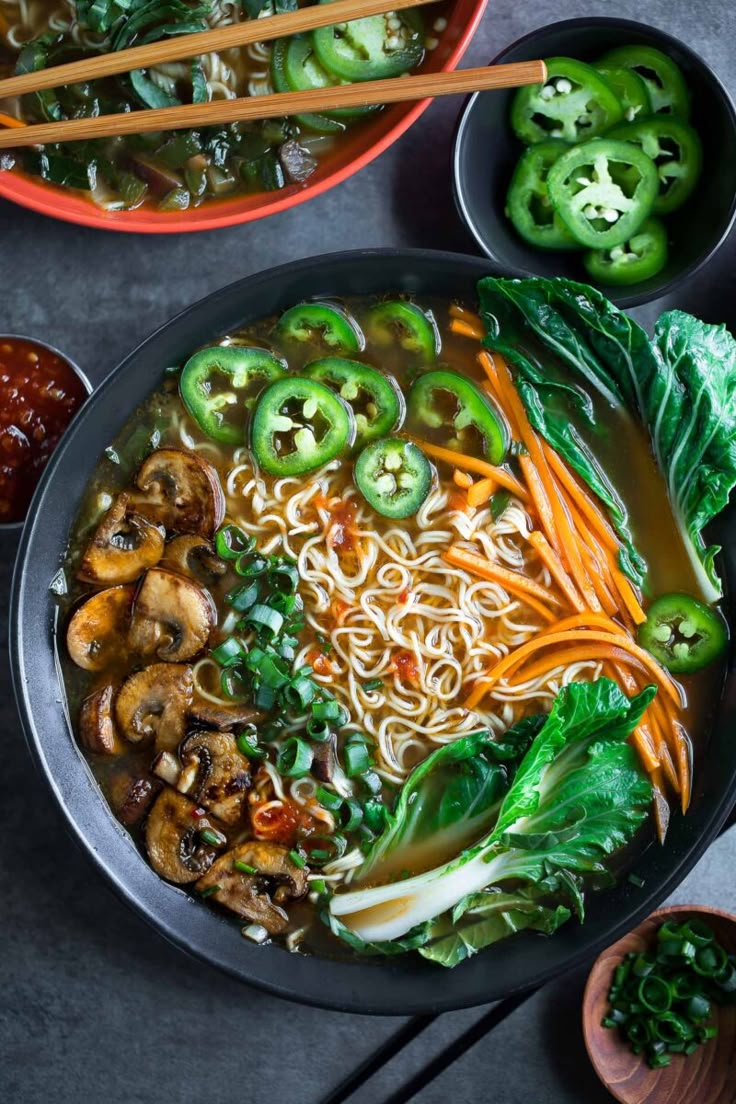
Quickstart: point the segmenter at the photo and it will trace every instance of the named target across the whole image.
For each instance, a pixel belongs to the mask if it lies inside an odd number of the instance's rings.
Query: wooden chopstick
[[[255,19],[202,32],[177,36],[120,51],[95,56],[0,80],[0,99],[64,85],[84,82],[136,69],[149,68],[160,64],[305,32],[313,29],[390,11],[417,7],[438,2],[436,0],[388,0],[336,0],[332,3],[316,5],[279,15]]]
[[[4,149],[168,130],[196,128],[369,105],[391,103],[486,90],[508,88],[545,82],[547,76],[545,63],[540,60],[447,72],[428,73],[328,88],[216,101],[205,104],[185,105],[86,118],[0,130],[0,149]]]

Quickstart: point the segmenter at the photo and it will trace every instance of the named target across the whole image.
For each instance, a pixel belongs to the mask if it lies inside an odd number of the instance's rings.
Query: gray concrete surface
[[[355,1065],[405,1022],[301,1009],[243,987],[170,947],[116,900],[65,836],[48,793],[34,772],[23,743],[7,677],[7,595],[16,541],[0,536],[0,729],[3,748],[0,793],[0,1099],[9,1104],[179,1104],[277,1100],[284,1104],[317,1104]],[[131,347],[182,307],[237,277],[294,258],[353,246],[412,245],[474,251],[455,215],[449,189],[449,143],[459,103],[434,104],[405,138],[363,172],[310,204],[258,224],[179,238],[106,234],[62,224],[0,202],[0,329],[34,333],[69,351],[97,383]],[[611,1099],[598,1085],[585,1058],[579,1031],[581,975],[548,986],[420,1094],[424,1104],[493,1101],[497,1104],[600,1104]],[[620,0],[614,2],[492,0],[465,64],[484,64],[499,48],[536,26],[573,15],[618,14],[653,22],[692,43],[733,87],[735,13],[731,0]],[[359,1095],[359,1100],[380,1104],[415,1070],[475,1020],[477,1012],[443,1016]],[[673,898],[735,908],[736,831],[714,845]],[[675,304],[736,326],[734,243]]]

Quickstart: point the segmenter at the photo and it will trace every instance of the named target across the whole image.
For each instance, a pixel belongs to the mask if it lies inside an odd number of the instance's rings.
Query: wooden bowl
[[[700,918],[713,929],[717,939],[731,953],[736,952],[736,917],[720,910],[698,906],[672,906],[655,911],[649,918],[601,954],[593,966],[586,985],[583,1002],[583,1030],[586,1048],[594,1069],[611,1094],[623,1104],[736,1104],[736,1005],[714,1008],[714,1021],[718,1028],[717,1036],[698,1048],[689,1056],[673,1055],[670,1066],[650,1070],[643,1055],[634,1055],[618,1030],[601,1027],[601,1022],[608,1010],[608,993],[615,970],[628,952],[640,953],[651,948],[657,927],[667,918],[680,923],[692,918]]]

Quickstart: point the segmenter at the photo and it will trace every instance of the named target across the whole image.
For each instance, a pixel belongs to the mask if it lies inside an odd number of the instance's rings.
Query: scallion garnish
[[[279,773],[285,777],[294,778],[302,777],[308,773],[312,763],[313,755],[312,749],[308,743],[299,737],[293,736],[285,741],[277,756],[276,766]]]
[[[324,865],[342,856],[347,848],[347,840],[341,833],[336,832],[328,836],[311,836],[308,842],[309,850],[309,862],[315,865]]]
[[[302,853],[296,850],[289,850],[289,858],[293,864],[300,868],[304,868],[306,865],[306,859]]]
[[[316,701],[312,703],[311,708],[312,715],[315,720],[324,721],[335,721],[339,718],[340,712],[340,708],[335,698],[322,701]]]
[[[328,790],[321,785],[317,787],[315,795],[318,802],[325,808],[333,812],[337,811],[341,806],[343,802],[343,798],[339,795],[332,791]]]
[[[238,526],[229,523],[217,532],[215,539],[215,547],[218,557],[228,561],[237,560],[241,555],[250,551],[255,545],[255,538],[249,536]]]
[[[354,778],[361,775],[368,771],[371,765],[371,758],[366,744],[354,742],[346,744],[343,754],[345,774],[350,778]],[[380,778],[379,781],[378,791],[372,789],[371,793],[380,791]]]
[[[327,894],[327,884],[324,879],[313,879],[310,884],[310,889],[319,895]]]
[[[346,832],[352,832],[362,824],[364,815],[363,808],[357,800],[353,798],[345,799],[339,811],[339,818],[342,829]]]
[[[220,891],[222,887],[218,884],[206,887],[199,891],[201,897],[206,898]]]
[[[360,775],[360,780],[373,796],[380,794],[382,787],[382,782],[380,777],[374,770],[365,770]]]
[[[244,578],[253,579],[261,576],[266,573],[268,565],[266,559],[250,549],[243,554],[238,556],[234,566],[237,574]]]
[[[236,738],[236,742],[239,750],[242,754],[249,758],[260,759],[266,757],[266,751],[258,746],[257,741],[257,736],[254,728],[240,733]]]
[[[240,872],[251,876],[258,874],[257,868],[247,863],[240,860],[235,860],[233,864],[234,868],[235,869]]]
[[[269,579],[276,590],[284,594],[295,595],[298,586],[299,576],[298,569],[294,563],[284,561],[271,567],[269,571]]]
[[[240,642],[233,636],[227,638],[211,651],[211,657],[221,666],[225,667],[240,660],[244,654]]]
[[[381,832],[385,826],[387,811],[381,800],[371,799],[364,803],[363,807],[365,826],[376,834]]]
[[[226,593],[224,600],[229,605],[238,612],[244,612],[250,609],[258,600],[260,587],[257,581],[234,588]]]
[[[245,619],[247,625],[268,641],[272,640],[280,631],[284,623],[284,619],[281,613],[267,605],[259,603],[251,608]]]
[[[209,827],[200,830],[199,835],[204,842],[212,846],[221,846],[227,842],[227,837],[222,833]]]
[[[321,650],[324,655],[329,655],[333,648],[331,641],[321,633],[317,632],[316,635],[316,640],[319,645]]]
[[[369,693],[375,692],[383,687],[383,680],[380,678],[373,678],[361,684],[361,687],[364,692]]]

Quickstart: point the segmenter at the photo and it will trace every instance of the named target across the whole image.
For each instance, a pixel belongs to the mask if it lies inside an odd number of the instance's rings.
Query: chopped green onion
[[[262,556],[249,548],[245,553],[239,555],[235,563],[235,572],[242,577],[253,579],[266,573],[268,565],[266,559]]]
[[[199,891],[201,897],[206,898],[220,891],[222,887],[218,884],[216,884],[205,888]]]
[[[310,884],[310,889],[320,895],[327,893],[327,884],[324,879],[313,879]]]
[[[215,549],[219,558],[230,561],[238,559],[243,553],[248,552],[255,546],[255,538],[246,534],[241,528],[230,523],[218,531],[215,538]]]
[[[383,687],[383,679],[379,678],[373,678],[361,684],[362,690],[367,693],[375,692]]]
[[[311,836],[307,842],[309,847],[309,861],[317,865],[324,865],[342,856],[347,848],[347,839],[340,833],[336,832],[329,836]],[[315,848],[314,844],[321,845]]]
[[[360,776],[360,780],[373,796],[380,794],[382,787],[382,782],[380,777],[374,770],[365,770]]]
[[[258,686],[253,697],[253,700],[256,707],[267,712],[274,708],[276,701],[276,691],[272,686],[262,685]]]
[[[379,834],[385,827],[387,812],[386,808],[380,800],[370,799],[364,803],[363,809],[365,825],[372,831]]]
[[[227,837],[222,833],[216,830],[206,827],[199,832],[200,837],[204,842],[213,846],[221,846],[227,842]]]
[[[227,592],[224,599],[226,603],[238,612],[244,612],[248,610],[257,602],[259,594],[259,584],[256,582],[234,588]]]
[[[331,641],[327,637],[320,633],[316,633],[316,640],[320,647],[324,655],[329,655],[333,648]]]
[[[349,798],[344,800],[339,813],[339,817],[342,829],[346,832],[352,832],[362,824],[364,815],[362,806],[355,798]]]
[[[235,860],[233,865],[236,870],[251,876],[257,874],[258,872],[257,868],[240,860]]]
[[[294,778],[301,778],[309,772],[313,758],[313,751],[309,744],[296,735],[286,740],[278,754],[276,764],[277,772],[285,777]]]
[[[273,567],[269,571],[269,578],[277,591],[286,594],[295,595],[299,580],[299,574],[296,564],[285,562]]]
[[[343,802],[343,798],[339,795],[332,791],[328,790],[321,785],[317,787],[315,796],[318,802],[325,808],[333,812],[337,811],[341,806]]]
[[[298,676],[283,690],[284,698],[288,705],[296,709],[303,711],[315,696],[316,690],[314,682],[308,677]]]
[[[306,859],[298,850],[290,850],[288,856],[292,863],[301,869],[306,866]]]
[[[265,638],[271,640],[278,635],[283,625],[284,618],[278,611],[264,604],[256,604],[250,610],[245,620],[247,625]]]
[[[254,728],[240,733],[236,738],[236,743],[240,752],[248,758],[262,759],[267,755],[266,751],[258,746],[257,741],[257,735]]]
[[[634,873],[630,873],[627,879],[629,883],[633,886],[637,888],[642,888],[645,883],[644,879],[638,875]]]
[[[371,765],[371,757],[365,744],[361,743],[350,743],[345,746],[343,754],[345,774],[350,778],[353,778],[363,774],[368,771]],[[379,780],[379,792],[380,790],[380,778]],[[378,792],[372,788],[372,792]]]
[[[289,682],[289,675],[287,667],[282,660],[278,657],[266,653],[259,667],[259,674],[263,684],[273,689],[278,689]]]
[[[248,693],[250,689],[250,684],[246,682],[239,668],[230,666],[223,669],[220,680],[221,688],[226,697],[232,700],[238,700],[244,698]]]
[[[243,657],[243,649],[238,639],[232,636],[227,638],[220,644],[210,652],[211,657],[221,666],[226,666],[239,660]]]
[[[313,702],[311,708],[313,718],[322,721],[336,721],[339,716],[339,706],[336,700],[332,699],[330,700]]]
[[[306,728],[307,734],[311,740],[321,743],[327,742],[330,738],[331,734],[331,730],[328,724],[324,721],[318,720],[313,717],[307,723]]]

